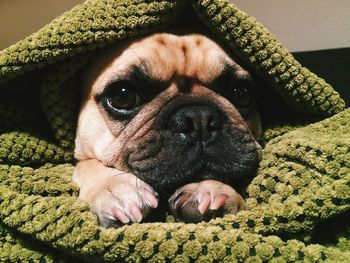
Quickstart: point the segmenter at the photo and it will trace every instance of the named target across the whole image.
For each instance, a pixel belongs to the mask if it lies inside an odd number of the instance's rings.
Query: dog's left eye
[[[232,82],[231,87],[231,88],[226,89],[223,93],[223,95],[227,98],[239,109],[243,111],[244,110],[249,110],[254,104],[254,98],[253,91],[255,90],[255,86],[254,82],[250,79],[247,79],[243,78],[241,79],[237,79]]]
[[[252,97],[248,88],[246,87],[234,87],[232,91],[232,94],[231,99],[234,105],[240,108],[244,108],[249,107],[252,103]]]

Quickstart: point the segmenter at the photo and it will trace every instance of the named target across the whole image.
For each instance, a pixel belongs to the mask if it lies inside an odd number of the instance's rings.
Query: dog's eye
[[[127,84],[123,83],[123,85],[119,85],[116,87],[114,87],[107,98],[107,105],[117,110],[131,110],[139,106],[140,102],[140,98],[136,92],[136,90],[131,84]]]
[[[101,94],[97,94],[95,98],[97,101],[112,118],[116,118],[121,120],[130,118],[137,113],[142,105],[142,101],[137,91],[137,87],[129,80],[122,80],[111,83],[107,86]]]
[[[221,95],[227,99],[236,107],[242,112],[247,112],[251,109],[254,104],[255,99],[254,96],[255,87],[255,83],[252,78],[248,75],[232,75],[232,70],[226,70],[212,85],[213,89]]]
[[[121,87],[121,88],[114,90],[110,96],[107,101],[109,105],[110,106],[116,109],[125,110],[129,110],[134,108],[138,105],[140,101],[140,97],[137,94],[132,88],[128,87]]]
[[[252,97],[249,90],[245,87],[234,87],[232,93],[233,91],[232,97],[232,101],[234,105],[241,108],[245,108],[250,106],[252,102]]]

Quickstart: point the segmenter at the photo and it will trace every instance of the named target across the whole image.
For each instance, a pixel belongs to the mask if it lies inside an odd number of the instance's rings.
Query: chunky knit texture
[[[203,262],[223,261],[230,262],[320,262],[350,262],[350,163],[350,110],[344,110],[344,103],[337,93],[324,81],[299,64],[287,50],[259,23],[234,5],[222,0],[183,1],[127,0],[88,0],[55,20],[38,32],[0,52],[0,262],[118,262],[163,261],[186,262],[196,261]],[[294,110],[308,114],[314,114],[325,120],[299,128],[295,125],[269,129],[265,133],[266,144],[258,174],[247,189],[249,210],[198,224],[168,223],[150,223],[129,225],[116,229],[105,229],[99,226],[96,219],[85,204],[77,200],[78,189],[71,181],[73,166],[73,151],[78,103],[76,74],[88,59],[90,51],[127,37],[151,33],[168,26],[180,19],[184,8],[191,8],[213,32],[231,47],[232,52],[263,77]]]

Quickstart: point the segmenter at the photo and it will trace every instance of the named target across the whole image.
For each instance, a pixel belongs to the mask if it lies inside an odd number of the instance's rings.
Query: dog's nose
[[[178,109],[170,118],[170,127],[174,132],[179,133],[186,139],[192,139],[199,140],[204,142],[215,138],[219,131],[222,127],[222,116],[217,110],[212,107],[203,105],[191,105]]]

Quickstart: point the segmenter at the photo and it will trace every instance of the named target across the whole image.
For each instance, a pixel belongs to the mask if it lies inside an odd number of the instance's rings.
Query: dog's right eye
[[[112,93],[107,99],[108,106],[118,110],[130,110],[138,106],[140,102],[140,98],[137,94],[132,88],[128,87],[122,87],[112,91]]]
[[[109,85],[105,89],[103,93],[97,97],[97,98],[108,113],[114,117],[118,117],[123,118],[131,115],[135,113],[139,108],[141,104],[141,99],[137,92],[136,88],[131,82],[127,81],[119,81]]]

